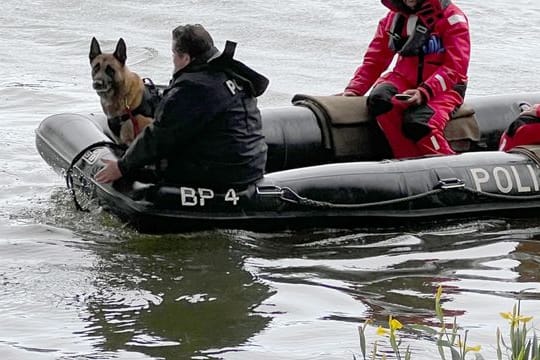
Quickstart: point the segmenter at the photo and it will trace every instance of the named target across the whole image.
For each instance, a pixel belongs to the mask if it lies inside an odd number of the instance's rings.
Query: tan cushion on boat
[[[292,100],[293,104],[307,107],[315,113],[321,130],[323,147],[331,151],[338,160],[367,160],[375,158],[386,158],[391,157],[390,149],[384,136],[375,121],[371,120],[367,114],[366,97],[322,96],[314,96],[298,94],[294,96]]]
[[[518,153],[526,155],[540,165],[540,145],[521,145],[515,147],[508,151],[510,153]]]
[[[301,101],[309,101],[319,106],[324,112],[330,123],[335,126],[346,125],[350,125],[368,122],[370,121],[367,111],[367,107],[366,103],[367,97],[361,96],[313,96],[301,94],[296,94],[292,100],[293,104],[296,104]]]
[[[448,123],[445,129],[445,136],[450,141],[467,139],[473,141],[480,141],[480,132],[479,127],[474,115],[475,113],[473,108],[464,103],[457,111],[452,114],[451,119]]]
[[[469,105],[465,103],[459,107],[452,115],[451,118],[454,119],[467,117],[472,116],[475,114],[475,110]]]
[[[337,134],[339,128],[343,127],[347,128],[358,127],[362,128],[361,124],[373,123],[368,114],[365,96],[313,96],[301,94],[296,94],[292,100],[293,104],[309,106],[315,112],[318,118],[323,117],[326,123],[320,123],[325,147],[334,148],[336,156],[351,156],[356,153],[361,154],[362,148],[359,144],[355,145],[354,142],[367,141],[371,150],[375,145],[369,134],[347,131],[342,134]],[[466,104],[464,104],[454,112],[445,129],[445,136],[455,151],[467,151],[472,142],[480,141],[480,131],[474,115],[474,109]]]
[[[457,152],[464,152],[469,150],[473,142],[478,142],[481,136],[478,123],[475,117],[475,113],[474,109],[465,103],[454,112],[451,117],[451,121],[448,122],[444,132],[445,136],[453,150]]]

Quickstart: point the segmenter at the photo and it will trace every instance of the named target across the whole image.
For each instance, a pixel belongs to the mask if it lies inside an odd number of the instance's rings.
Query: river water
[[[54,113],[100,111],[98,99],[91,88],[88,55],[90,39],[96,35],[105,51],[112,50],[119,36],[127,42],[129,68],[160,83],[166,83],[171,75],[170,30],[178,24],[201,22],[209,29],[221,49],[226,39],[238,41],[237,57],[272,79],[269,90],[260,100],[261,107],[287,105],[295,92],[322,95],[341,91],[354,71],[384,10],[379,1],[323,0],[230,1],[98,0],[3,0],[0,13],[0,309],[0,358],[7,359],[349,359],[360,354],[357,327],[369,317],[382,326],[390,313],[406,324],[434,324],[433,297],[439,283],[444,286],[443,305],[450,322],[454,315],[473,346],[479,344],[486,359],[495,359],[495,329],[508,327],[498,313],[511,310],[519,291],[527,289],[522,305],[524,313],[540,317],[540,224],[537,214],[508,214],[514,217],[471,219],[380,228],[359,227],[351,230],[325,229],[263,233],[229,230],[162,236],[141,235],[123,226],[115,218],[98,210],[86,215],[75,211],[61,178],[53,172],[34,149],[34,130],[43,118]],[[470,18],[473,44],[469,96],[540,90],[539,2],[533,0],[495,1],[457,0]],[[401,338],[412,347],[415,359],[439,358],[433,340],[405,331]],[[379,340],[382,350],[389,348],[370,326],[368,342]]]

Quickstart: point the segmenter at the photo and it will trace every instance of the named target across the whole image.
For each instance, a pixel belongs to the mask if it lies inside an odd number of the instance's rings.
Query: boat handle
[[[257,195],[268,196],[276,196],[276,195],[280,196],[284,193],[283,189],[278,186],[270,185],[268,186],[257,186],[256,191]]]
[[[436,187],[436,188],[445,189],[464,188],[465,184],[463,180],[456,178],[447,178],[445,179],[440,179]]]

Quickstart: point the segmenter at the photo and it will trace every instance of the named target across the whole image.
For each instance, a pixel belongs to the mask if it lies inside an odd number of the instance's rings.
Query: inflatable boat
[[[269,148],[266,176],[248,189],[230,189],[220,192],[207,188],[195,188],[181,185],[162,185],[140,179],[136,181],[120,181],[112,185],[96,183],[94,176],[103,166],[102,159],[118,158],[121,154],[111,143],[113,138],[102,114],[62,113],[45,118],[36,130],[36,146],[43,159],[57,172],[68,178],[68,185],[91,198],[139,231],[150,233],[176,232],[215,228],[271,229],[299,227],[355,227],[372,224],[376,221],[421,219],[478,215],[524,208],[540,208],[540,146],[517,147],[509,153],[497,151],[500,135],[519,114],[518,102],[540,103],[540,93],[490,96],[471,98],[453,115],[445,130],[445,135],[458,155],[391,160],[388,145],[376,124],[367,114],[364,97],[347,97],[295,95],[291,105],[262,109],[263,131]]]

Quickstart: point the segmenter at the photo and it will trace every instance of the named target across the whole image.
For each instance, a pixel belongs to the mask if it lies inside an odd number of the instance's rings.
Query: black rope
[[[301,205],[313,207],[324,208],[349,209],[359,209],[378,206],[389,205],[416,200],[437,194],[437,193],[449,190],[453,188],[438,188],[419,194],[389,200],[358,204],[339,204],[315,200],[301,196],[289,188],[285,187],[281,189],[281,200],[291,203]],[[517,195],[509,195],[490,193],[477,190],[464,186],[453,189],[468,192],[473,194],[501,200],[514,201],[527,201],[540,200],[540,195],[523,196]]]
[[[438,193],[444,191],[443,189],[436,189],[428,191],[424,193],[409,196],[400,198],[368,203],[356,204],[339,204],[315,200],[303,197],[299,195],[289,188],[282,188],[283,192],[280,198],[284,201],[301,205],[324,208],[360,209],[370,207],[388,205],[400,203],[415,200],[437,194]],[[289,198],[285,197],[285,192],[293,196],[293,198]]]
[[[511,195],[491,193],[486,192],[477,190],[471,188],[465,187],[463,190],[474,194],[493,198],[497,199],[508,200],[510,201],[515,200],[527,201],[540,200],[540,195],[532,195],[528,196],[518,195]]]
[[[80,161],[87,152],[93,149],[101,147],[107,147],[113,149],[120,150],[124,151],[126,147],[123,145],[108,141],[101,141],[92,144],[88,146],[83,149],[74,157],[66,171],[66,175],[65,176],[67,188],[71,190],[72,196],[77,210],[85,212],[89,211],[88,209],[84,209],[80,204],[77,198],[73,181],[73,169],[76,164]]]

